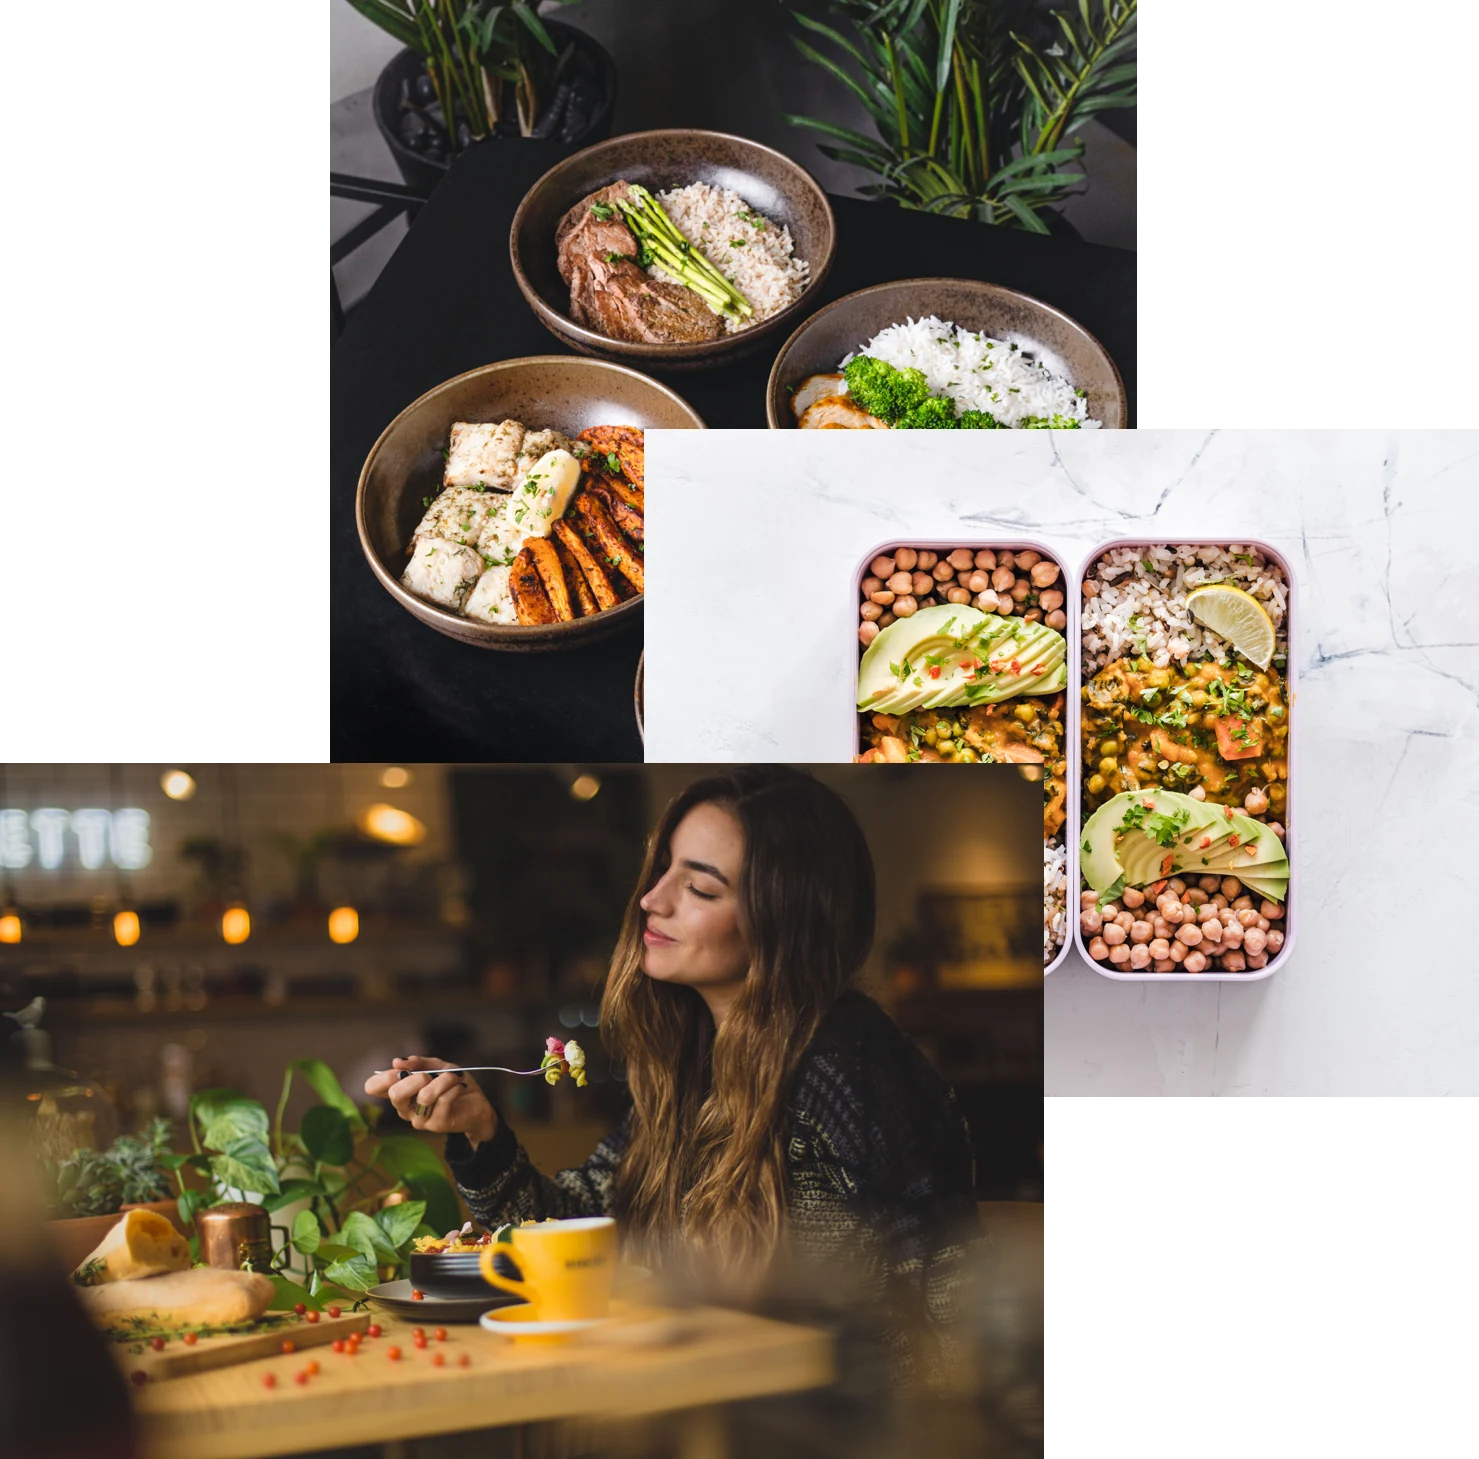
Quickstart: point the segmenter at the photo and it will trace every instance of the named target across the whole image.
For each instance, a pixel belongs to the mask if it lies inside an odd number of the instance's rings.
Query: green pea
[[[1026,704],[1022,704],[1017,706],[1014,711],[1014,715],[1017,720],[1024,724],[1030,723],[1035,718],[1035,711],[1031,705]]]
[[[1087,787],[1090,794],[1098,794],[1105,789],[1106,783],[1104,776],[1096,773],[1090,776],[1087,783]]]
[[[1099,771],[1107,777],[1112,775],[1118,768],[1118,762],[1116,757],[1112,756],[1106,756],[1099,761]]]

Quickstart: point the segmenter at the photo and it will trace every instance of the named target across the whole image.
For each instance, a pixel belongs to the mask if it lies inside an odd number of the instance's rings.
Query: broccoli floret
[[[956,423],[958,429],[1007,429],[988,412],[973,410],[969,410],[962,413]]]
[[[923,372],[912,368],[902,371],[878,359],[864,355],[856,357],[848,363],[843,372],[851,398],[864,410],[892,425],[930,398],[928,386]]]
[[[1021,429],[1081,429],[1081,422],[1076,418],[1054,413],[1051,417],[1033,416],[1024,417],[1017,423]]]
[[[893,424],[899,429],[955,429],[958,425],[954,404],[944,397],[929,397]]]

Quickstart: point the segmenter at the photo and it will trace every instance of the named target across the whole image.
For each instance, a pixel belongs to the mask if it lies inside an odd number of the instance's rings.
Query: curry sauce
[[[1199,785],[1208,801],[1239,806],[1254,787],[1266,787],[1270,816],[1278,820],[1286,802],[1288,715],[1285,679],[1276,671],[1210,661],[1156,669],[1147,657],[1116,660],[1100,671],[1082,690],[1084,804],[1089,812],[1119,792],[1156,786],[1188,792]]]

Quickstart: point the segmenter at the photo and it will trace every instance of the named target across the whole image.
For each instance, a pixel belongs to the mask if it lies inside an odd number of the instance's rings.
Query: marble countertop
[[[1479,961],[1466,938],[1476,902],[1473,876],[1454,853],[1479,802],[1479,434],[1458,432],[798,433],[794,432],[653,433],[649,436],[646,637],[647,758],[651,761],[824,761],[850,758],[856,622],[850,584],[860,556],[886,538],[1040,538],[1075,569],[1098,542],[1142,534],[1168,541],[1255,536],[1284,552],[1299,579],[1298,701],[1299,927],[1294,955],[1274,977],[1253,984],[1119,983],[1098,975],[1074,953],[1046,982],[1045,1091],[1051,1094],[1479,1094]]]

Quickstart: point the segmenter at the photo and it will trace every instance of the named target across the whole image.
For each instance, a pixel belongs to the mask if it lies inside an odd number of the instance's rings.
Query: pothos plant
[[[818,119],[788,115],[789,123],[819,132],[840,145],[822,145],[825,155],[863,167],[878,179],[860,191],[922,210],[1045,232],[1056,208],[1088,182],[1081,165],[1085,142],[1074,134],[1098,112],[1136,104],[1135,32],[1137,0],[1080,0],[1044,16],[1034,0],[796,0],[798,25],[833,50],[829,55],[797,36],[800,53],[848,89],[869,113],[877,137]],[[845,32],[807,11],[823,11],[847,25]]]
[[[375,1284],[402,1275],[415,1237],[438,1235],[461,1224],[456,1193],[435,1151],[413,1136],[373,1137],[365,1117],[324,1062],[307,1058],[289,1063],[274,1117],[259,1102],[227,1088],[198,1092],[189,1103],[188,1122],[194,1151],[160,1161],[177,1174],[181,1220],[191,1224],[200,1210],[224,1200],[255,1198],[270,1212],[306,1202],[293,1218],[288,1241],[274,1257],[272,1275],[279,1284],[279,1304],[320,1308],[334,1298],[356,1299]],[[320,1100],[305,1111],[295,1132],[283,1126],[295,1075],[304,1079]],[[185,1187],[187,1169],[205,1178],[205,1191]],[[402,1202],[383,1207],[383,1197],[396,1190],[407,1194]],[[198,1256],[198,1236],[191,1247]]]

